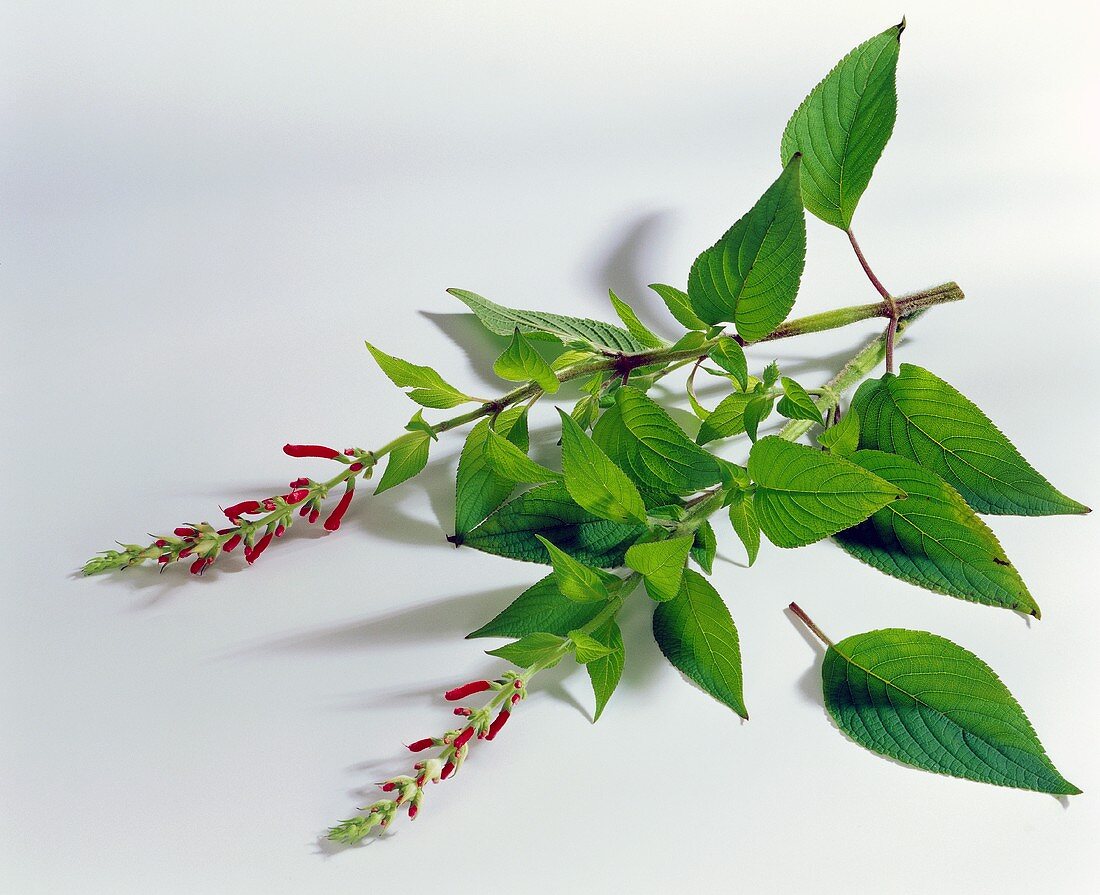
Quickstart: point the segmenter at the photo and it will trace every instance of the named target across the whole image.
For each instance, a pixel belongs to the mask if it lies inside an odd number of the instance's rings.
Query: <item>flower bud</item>
[[[283,499],[289,504],[296,504],[306,499],[310,493],[307,488],[298,488],[283,496]]]
[[[227,541],[223,547],[223,552],[228,553],[232,552],[241,542],[241,534],[236,534]]]
[[[260,503],[254,500],[247,500],[224,509],[223,512],[230,520],[236,520],[243,514],[258,512],[261,508]]]
[[[174,534],[179,537],[186,538],[194,537],[199,533],[196,529],[188,527],[178,527],[174,529]]]
[[[413,743],[408,746],[409,750],[415,753],[431,748],[435,745],[433,738],[426,738],[421,740],[420,740]]]
[[[453,762],[449,761],[444,764],[440,774],[440,780],[446,780],[454,772],[455,766]]]
[[[492,685],[488,680],[477,680],[445,692],[445,699],[449,701],[456,701],[477,693],[485,691],[490,689]]]
[[[456,752],[466,745],[474,735],[475,731],[473,727],[466,727],[454,741],[453,745]]]
[[[354,490],[353,486],[349,485],[341,497],[339,502],[333,511],[325,521],[324,528],[329,531],[335,531],[339,528],[343,516],[351,502]]]
[[[508,709],[502,709],[490,726],[486,739],[492,741],[506,723],[510,715]]]
[[[210,565],[214,560],[206,557],[202,557],[195,560],[190,567],[190,573],[196,575],[200,575],[208,565]]]
[[[307,477],[301,477],[289,483],[289,487],[292,489],[303,488],[308,487],[310,483],[310,479]]]
[[[287,455],[298,458],[312,458],[335,459],[340,456],[340,452],[330,447],[319,445],[307,445],[285,444],[283,450]]]

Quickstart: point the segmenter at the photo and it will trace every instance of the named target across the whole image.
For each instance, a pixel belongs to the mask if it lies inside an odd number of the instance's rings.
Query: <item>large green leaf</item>
[[[563,411],[559,410],[562,427],[562,457],[566,488],[578,504],[597,516],[621,523],[644,523],[646,519],[646,508],[638,489],[622,470],[612,462],[599,446]]]
[[[450,408],[462,403],[478,400],[466,395],[442,379],[438,372],[427,366],[417,365],[386,353],[367,342],[366,346],[386,376],[398,387],[411,389],[407,394],[411,399],[424,406],[438,409]]]
[[[896,75],[903,21],[860,45],[843,58],[810,93],[789,120],[781,140],[781,162],[786,163],[795,153],[802,152],[801,180],[802,194],[806,208],[821,219],[842,229],[849,228],[857,204],[868,183],[894,127],[897,106]]]
[[[418,430],[403,435],[389,453],[386,467],[374,493],[380,494],[408,480],[423,470],[427,463],[429,455],[429,449],[432,438],[426,431]]]
[[[905,491],[907,498],[889,503],[864,522],[835,536],[847,552],[885,573],[933,591],[984,604],[1009,608],[1039,617],[1041,613],[1016,569],[1008,560],[994,533],[982,522],[957,491],[932,472],[901,456],[865,449],[850,456],[852,461]]]
[[[549,563],[548,553],[535,535],[542,535],[568,554],[586,565],[608,568],[620,566],[626,551],[646,529],[642,524],[626,525],[599,518],[576,504],[561,483],[551,483],[531,489],[502,506],[466,535],[463,543],[481,551],[528,562]]]
[[[794,444],[774,435],[759,440],[750,451],[748,471],[757,487],[753,499],[753,507],[759,526],[771,542],[781,547],[796,547],[814,542],[860,522],[892,501],[905,497],[902,489],[849,461],[804,445]]]
[[[571,631],[582,627],[593,619],[604,608],[597,603],[583,603],[572,600],[562,594],[558,586],[556,577],[553,573],[541,579],[518,596],[512,603],[486,624],[467,635],[467,639],[486,637],[510,637],[519,638],[530,633],[545,632],[564,637]]]
[[[525,408],[514,407],[503,411],[492,425],[489,419],[480,420],[469,433],[461,453],[456,477],[455,542],[460,544],[469,532],[507,499],[514,487],[513,482],[503,478],[496,473],[487,453],[488,434],[491,426],[500,434],[525,451],[528,446],[528,430]]]
[[[647,592],[655,600],[659,602],[674,599],[680,591],[687,558],[693,546],[694,535],[659,541],[637,543],[627,550],[624,561],[628,567],[642,574]]]
[[[593,722],[598,720],[621,679],[625,661],[625,647],[620,628],[614,620],[610,620],[591,634],[593,638],[611,650],[607,655],[587,663],[586,668],[593,688],[595,703]]]
[[[794,154],[781,174],[749,212],[736,222],[713,246],[702,253],[693,264],[688,279],[688,296],[695,313],[708,324],[731,322],[745,341],[757,341],[768,335],[786,318],[795,301],[805,260],[806,242],[805,221],[799,184],[799,156]]]
[[[615,405],[607,410],[595,425],[592,435],[594,442],[645,491],[674,495],[685,495],[717,483],[721,478],[720,468],[715,458],[691,441],[663,408],[637,389],[627,386],[618,389],[615,394]]]
[[[886,629],[851,636],[828,648],[821,670],[825,705],[842,730],[864,747],[918,768],[988,783],[1055,794],[1077,794],[1081,791],[1062,777],[1047,756],[1022,708],[989,666],[967,650],[939,636],[921,631]]]
[[[865,381],[852,401],[860,420],[860,448],[883,450],[910,458],[949,482],[976,511],[992,514],[1046,515],[1090,512],[1088,508],[1058,491],[1021,456],[1019,452],[981,410],[949,384],[923,368],[902,363],[899,375],[886,374],[879,380]]]
[[[653,634],[662,652],[675,667],[707,692],[745,718],[749,716],[744,704],[742,668],[738,634],[728,609],[717,592],[702,575],[690,569],[685,571],[680,593],[672,600],[658,604],[653,615]]]
[[[550,338],[564,342],[582,342],[601,349],[627,353],[639,353],[647,348],[627,331],[619,327],[601,321],[565,316],[551,313],[508,308],[497,304],[471,292],[460,289],[446,290],[468,306],[489,330],[499,335],[512,335],[515,329],[538,338]]]

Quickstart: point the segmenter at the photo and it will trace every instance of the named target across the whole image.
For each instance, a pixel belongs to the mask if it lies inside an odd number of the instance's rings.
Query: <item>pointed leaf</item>
[[[578,602],[606,601],[610,596],[606,583],[605,573],[585,565],[558,548],[551,542],[541,535],[534,535],[547,550],[554,572],[558,588],[563,595]]]
[[[946,639],[927,632],[887,628],[853,636],[829,647],[821,669],[825,706],[842,730],[858,743],[871,750],[916,767],[971,780],[1055,794],[1077,794],[1081,791],[1063,778],[1047,756],[1022,708],[990,667],[972,653]]]
[[[455,543],[461,544],[466,534],[482,521],[508,498],[515,485],[496,474],[488,458],[487,443],[491,422],[486,419],[478,422],[468,435],[461,453],[456,478]],[[526,451],[528,444],[527,413],[522,407],[512,407],[501,413],[495,420],[495,431]]]
[[[745,432],[745,412],[749,404],[760,396],[754,393],[733,392],[721,401],[703,422],[697,435],[697,444],[702,445],[718,439],[730,437]]]
[[[513,333],[512,340],[507,348],[494,363],[494,372],[503,379],[514,382],[535,382],[547,393],[555,393],[560,385],[556,375],[551,367],[534,348],[517,327]]]
[[[486,446],[489,463],[493,470],[500,478],[513,483],[542,483],[561,480],[562,475],[532,460],[521,450],[507,439],[491,429],[487,434]]]
[[[722,336],[715,347],[711,350],[710,357],[713,362],[730,374],[736,380],[742,391],[748,390],[748,373],[747,360],[741,346],[732,337]]]
[[[857,392],[853,404],[860,417],[860,447],[900,454],[937,474],[957,490],[976,511],[989,514],[1046,515],[1089,512],[1088,508],[1061,493],[1033,468],[982,411],[949,384],[923,368],[902,363],[899,375],[887,374],[879,380],[866,381]]]
[[[704,519],[701,525],[696,529],[693,539],[693,543],[690,553],[692,558],[707,575],[711,574],[717,547],[715,532],[709,520]]]
[[[804,445],[793,444],[774,435],[757,441],[750,453],[748,471],[757,486],[752,502],[761,530],[778,547],[794,547],[806,545],[859,523],[892,501],[905,497],[903,490],[852,462]]]
[[[802,194],[807,209],[824,221],[842,229],[849,227],[857,204],[868,183],[894,127],[897,106],[896,73],[901,34],[905,26],[904,21],[861,44],[844,57],[812,91],[794,113],[787,125],[781,141],[781,162],[786,163],[797,151],[802,153]]]
[[[661,651],[674,666],[704,690],[745,718],[749,716],[744,704],[742,668],[738,634],[728,609],[717,592],[703,576],[692,570],[686,570],[680,594],[670,601],[658,603],[653,616],[653,633]]]
[[[648,286],[659,295],[674,318],[689,330],[707,330],[708,324],[699,318],[691,306],[687,293],[675,287],[663,284],[652,284]]]
[[[858,413],[851,407],[839,422],[822,431],[818,437],[819,444],[837,456],[847,457],[856,451],[858,447],[860,430]]]
[[[789,419],[809,419],[820,425],[824,425],[824,420],[818,407],[814,400],[799,383],[788,377],[782,377],[781,382],[784,393],[776,408],[779,413]]]
[[[649,348],[658,348],[668,344],[644,325],[631,307],[611,290],[609,290],[609,297],[618,316],[632,336],[639,342]]]
[[[598,659],[608,656],[612,651],[611,647],[600,642],[592,636],[582,631],[575,630],[568,633],[568,638],[573,645],[576,661],[580,664],[586,665]]]
[[[754,511],[753,494],[743,492],[736,496],[729,506],[729,515],[732,527],[745,548],[749,567],[753,565],[759,553],[761,530]]]
[[[634,544],[626,553],[625,562],[628,567],[642,574],[647,592],[652,599],[659,602],[670,600],[676,597],[680,590],[685,570],[685,565],[694,540],[693,535],[666,540]]]
[[[585,434],[579,425],[559,408],[562,424],[562,454],[566,488],[578,504],[597,516],[621,523],[646,522],[646,508],[636,487],[621,469],[613,463],[594,441]]]
[[[486,650],[487,654],[501,658],[520,668],[528,668],[555,655],[566,641],[564,638],[543,632],[536,632],[525,636],[516,641],[493,650]],[[556,661],[544,667],[552,667],[558,662]]]
[[[512,603],[486,624],[467,635],[467,639],[486,637],[521,637],[529,633],[545,632],[565,637],[571,631],[582,627],[593,619],[603,608],[597,603],[580,603],[563,596],[558,588],[556,576],[551,573],[525,590]]]
[[[422,406],[438,409],[450,408],[463,403],[477,400],[466,395],[443,380],[441,376],[432,368],[414,364],[383,352],[367,342],[366,346],[386,376],[398,387],[412,389],[407,395]]]
[[[743,414],[743,422],[745,430],[751,440],[755,442],[758,436],[759,425],[767,419],[774,407],[774,397],[766,393],[757,393],[746,403]]]
[[[429,454],[429,447],[432,439],[425,431],[415,431],[401,437],[394,448],[390,451],[385,471],[374,493],[379,494],[400,484],[418,474],[426,465]]]
[[[586,668],[594,691],[595,703],[593,722],[598,720],[620,680],[625,662],[625,647],[620,628],[613,619],[592,633],[593,638],[611,649],[608,654],[587,664]]]

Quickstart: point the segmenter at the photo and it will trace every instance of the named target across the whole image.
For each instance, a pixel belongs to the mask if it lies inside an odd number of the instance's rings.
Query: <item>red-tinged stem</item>
[[[853,231],[850,228],[845,231],[847,235],[858,260],[867,276],[876,289],[885,300],[890,301],[892,296],[875,274],[869,265],[857,241]]]
[[[792,602],[789,606],[790,611],[804,623],[827,647],[834,646],[833,642],[809,617],[796,603]]]
[[[845,231],[847,235],[858,260],[865,273],[875,288],[880,294],[889,308],[889,321],[887,327],[885,341],[885,356],[886,372],[891,373],[894,368],[894,344],[898,323],[899,313],[896,301],[875,274],[866,259],[852,230],[850,228]]]

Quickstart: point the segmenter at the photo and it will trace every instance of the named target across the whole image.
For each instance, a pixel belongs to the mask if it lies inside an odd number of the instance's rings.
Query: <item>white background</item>
[[[491,360],[499,349],[442,289],[460,285],[507,304],[607,317],[610,285],[668,335],[671,323],[644,283],[685,281],[689,262],[753,202],[779,171],[778,138],[791,110],[843,52],[905,14],[898,127],[855,218],[864,248],[886,284],[899,293],[955,278],[969,298],[916,324],[900,355],[934,369],[981,405],[1055,484],[1089,504],[1100,502],[1096,417],[1098,17],[1093,3],[581,3],[4,3],[0,13],[3,489],[0,663],[0,888],[11,893],[556,892],[1095,892],[1100,809],[1095,518],[991,519],[1045,612],[1041,622],[923,592],[857,564],[828,542],[793,552],[766,547],[751,572],[725,523],[714,577],[742,632],[749,724],[681,680],[652,645],[644,599],[626,609],[628,671],[604,718],[593,728],[583,674],[553,671],[503,734],[386,840],[341,852],[318,837],[371,798],[369,784],[408,766],[400,744],[448,726],[442,689],[498,667],[462,636],[508,603],[541,570],[447,545],[459,436],[444,437],[421,478],[378,499],[360,497],[338,535],[298,528],[250,570],[236,557],[195,581],[181,567],[80,580],[71,573],[96,550],[217,511],[326,466],[280,455],[284,440],[377,446],[397,432],[414,409],[372,366],[361,339],[438,367],[462,388],[492,392]],[[835,637],[889,625],[936,630],[992,663],[1026,708],[1060,769],[1087,792],[1069,802],[908,770],[851,745],[826,720],[817,686],[820,653],[783,609],[795,597]],[[875,299],[840,233],[813,219],[799,314]],[[876,330],[867,325],[752,352],[755,366],[775,356],[809,386]]]

